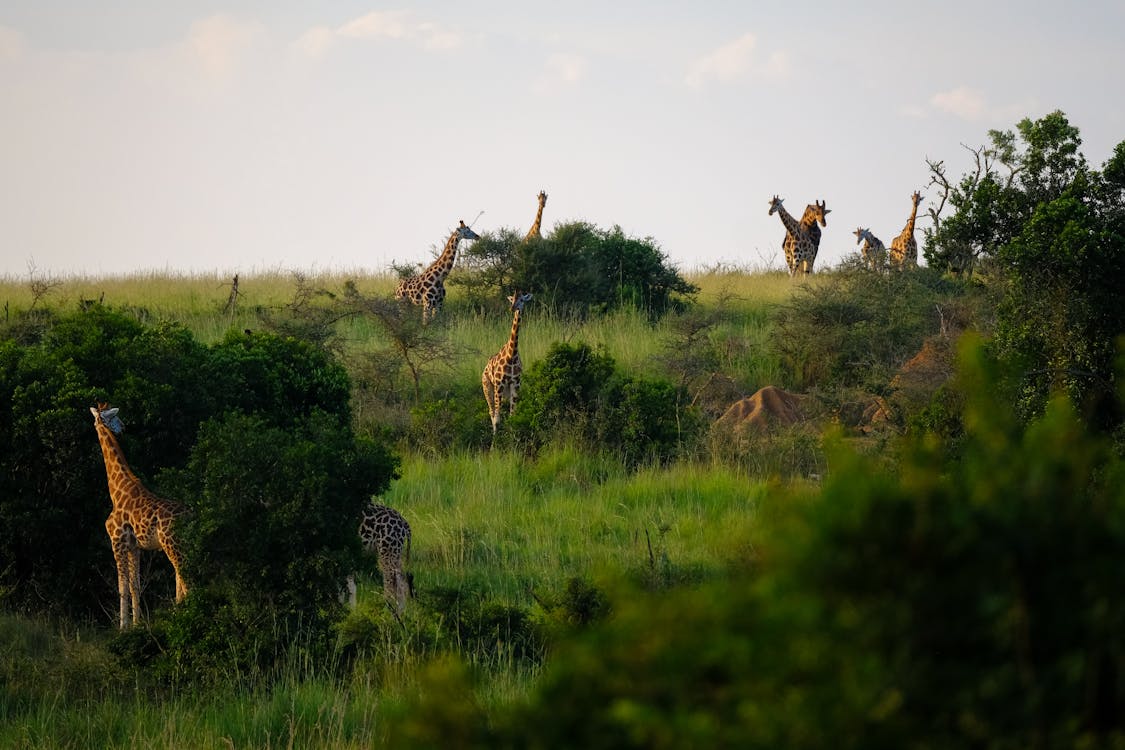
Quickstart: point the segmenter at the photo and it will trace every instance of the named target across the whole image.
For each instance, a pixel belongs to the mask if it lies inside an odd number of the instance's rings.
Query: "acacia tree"
[[[1042,410],[1050,392],[1064,389],[1075,403],[1085,406],[1106,428],[1121,421],[1113,399],[1115,338],[1125,332],[1125,313],[1117,300],[1125,283],[1125,143],[1120,144],[1101,172],[1090,169],[1081,151],[1080,131],[1057,110],[1038,120],[1023,119],[1013,131],[989,131],[990,145],[973,150],[975,166],[954,185],[947,177],[943,162],[930,162],[932,182],[940,187],[933,229],[926,232],[925,255],[930,265],[968,276],[986,259],[992,266],[988,286],[998,300],[995,346],[1012,364],[1021,409],[1027,417]],[[948,217],[939,216],[946,204],[954,210]]]
[[[930,183],[938,188],[938,198],[928,211],[933,227],[924,231],[924,254],[929,265],[971,277],[982,261],[993,258],[1000,247],[1015,238],[1038,204],[1058,198],[1064,190],[1087,172],[1086,162],[1079,150],[1081,143],[1078,128],[1072,126],[1062,112],[1056,111],[1039,120],[1024,119],[1017,124],[1016,131],[988,130],[989,144],[973,148],[965,146],[973,155],[973,166],[955,184],[949,177],[943,160],[926,160],[931,173]],[[954,211],[948,216],[941,215],[947,206]]]

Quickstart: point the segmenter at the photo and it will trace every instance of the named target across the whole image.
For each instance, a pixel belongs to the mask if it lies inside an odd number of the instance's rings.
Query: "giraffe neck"
[[[118,501],[118,492],[123,488],[135,484],[140,486],[140,481],[131,470],[116,438],[106,426],[99,423],[96,427],[105,465],[110,492],[111,500],[116,508]]]
[[[805,211],[799,223],[799,225],[802,230],[807,232],[817,221],[817,216],[814,207],[810,205],[806,207]]]
[[[454,230],[448,240],[442,253],[426,270],[423,275],[428,278],[437,276],[440,279],[444,279],[451,269],[454,263],[457,249],[460,239],[460,235],[459,230]]]
[[[517,309],[514,313],[512,327],[509,339],[505,349],[510,356],[514,355],[518,349],[518,333],[521,314],[521,310]]]
[[[796,236],[801,232],[801,226],[793,216],[789,214],[783,205],[778,207],[777,212],[787,230],[792,234]]]
[[[545,202],[541,200],[533,223],[525,239],[531,239],[541,237],[541,223]]]
[[[903,231],[903,235],[907,235],[912,236],[914,232],[917,211],[918,203],[914,203],[909,218]]]

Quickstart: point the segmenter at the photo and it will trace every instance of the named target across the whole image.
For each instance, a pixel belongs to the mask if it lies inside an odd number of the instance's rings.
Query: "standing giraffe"
[[[422,306],[423,310],[422,317],[423,323],[429,322],[440,311],[445,295],[444,280],[453,266],[459,242],[463,239],[476,240],[480,237],[461,220],[459,226],[451,234],[441,255],[427,268],[420,274],[401,281],[396,288],[395,300],[407,299],[413,304]]]
[[[866,228],[858,228],[854,233],[857,237],[857,244],[865,242],[861,250],[864,264],[875,271],[879,271],[885,266],[887,253],[884,243]]]
[[[910,215],[902,233],[891,242],[890,257],[891,266],[898,269],[917,266],[918,254],[918,248],[914,233],[917,209],[923,197],[916,191],[911,195],[912,207]]]
[[[104,460],[113,510],[105,523],[117,567],[119,602],[119,628],[124,629],[130,626],[128,598],[131,594],[133,624],[140,619],[139,550],[163,549],[174,569],[176,585],[175,601],[182,601],[188,590],[181,573],[182,556],[174,535],[174,522],[187,511],[180,503],[160,498],[145,488],[128,466],[115,435],[124,428],[117,414],[119,410],[99,402],[97,407],[90,407]]]
[[[397,610],[401,612],[408,596],[413,596],[413,576],[404,571],[404,564],[409,562],[411,531],[409,524],[399,512],[385,505],[369,502],[365,508],[359,528],[359,534],[365,551],[377,553],[378,565],[383,579],[385,599],[395,604]],[[354,576],[349,576],[348,583],[350,603],[354,608],[356,601],[356,592]]]
[[[532,293],[517,293],[508,297],[513,313],[513,323],[508,341],[501,350],[490,358],[482,374],[482,385],[486,401],[488,405],[494,435],[496,434],[503,399],[506,394],[509,402],[509,416],[513,413],[518,399],[522,370],[522,365],[518,350],[518,334],[522,310],[526,302],[532,299]]]
[[[830,212],[825,203],[817,201],[807,206],[800,222],[787,212],[783,205],[783,200],[775,195],[770,203],[769,215],[777,212],[787,232],[782,245],[790,275],[811,273],[819,247],[821,232],[817,225],[826,226],[826,214]]]
[[[543,211],[547,200],[547,195],[545,191],[540,191],[538,195],[538,208],[535,219],[525,238],[525,242],[535,239],[541,239],[541,224]]]

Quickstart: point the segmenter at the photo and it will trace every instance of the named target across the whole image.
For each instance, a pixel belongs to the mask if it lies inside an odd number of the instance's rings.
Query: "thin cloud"
[[[572,87],[578,84],[585,76],[588,65],[586,59],[577,55],[560,53],[550,56],[545,63],[545,69],[534,84],[534,88],[537,93],[552,93],[561,88]]]
[[[20,32],[12,28],[0,24],[0,60],[13,60],[19,58],[23,52],[23,37]]]
[[[463,42],[463,36],[458,32],[444,28],[434,22],[419,20],[410,11],[400,10],[396,11],[374,11],[348,21],[334,29],[326,26],[316,26],[305,31],[291,46],[293,50],[307,57],[316,58],[322,57],[343,40],[358,42],[377,42],[383,40],[405,41],[431,51],[447,51],[459,48]]]
[[[264,35],[263,27],[257,22],[242,21],[226,14],[219,14],[193,23],[186,38],[186,46],[190,53],[209,74],[219,77],[229,74],[236,66],[238,62]]]
[[[930,103],[934,108],[963,119],[972,121],[981,119],[986,110],[986,104],[984,96],[981,91],[965,86],[961,86],[949,91],[936,93],[930,99]]]
[[[785,52],[774,52],[763,61],[759,61],[757,35],[748,32],[732,41],[723,45],[695,61],[690,67],[685,77],[686,84],[695,88],[701,87],[710,82],[726,83],[756,76],[772,78],[783,77],[789,74],[791,68],[788,56]]]

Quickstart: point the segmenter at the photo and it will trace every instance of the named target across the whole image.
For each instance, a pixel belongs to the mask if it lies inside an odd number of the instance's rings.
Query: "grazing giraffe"
[[[461,220],[459,226],[451,234],[442,253],[431,265],[418,275],[405,279],[398,284],[395,293],[395,300],[407,299],[413,304],[422,306],[423,310],[422,317],[423,323],[429,322],[440,311],[445,295],[444,280],[452,268],[459,243],[462,239],[475,240],[480,237]]]
[[[914,233],[917,209],[923,197],[916,191],[911,195],[912,207],[910,215],[902,233],[892,241],[890,252],[890,262],[892,267],[900,269],[917,266],[918,256],[918,248]]]
[[[411,531],[409,524],[399,512],[385,505],[369,502],[365,508],[359,528],[359,534],[365,551],[376,553],[384,587],[384,595],[388,602],[393,602],[399,612],[404,607],[406,598],[413,595],[413,576],[404,570],[404,564],[409,562]],[[354,608],[356,601],[356,591],[354,576],[348,576],[349,601]]]
[[[175,600],[180,603],[189,591],[181,573],[182,556],[174,535],[174,525],[177,518],[187,512],[182,504],[158,497],[143,486],[127,464],[115,435],[124,428],[117,415],[119,410],[99,402],[97,407],[90,407],[104,460],[113,510],[105,522],[117,568],[119,603],[119,628],[124,629],[130,626],[128,596],[132,603],[132,623],[137,623],[140,615],[139,551],[162,549],[173,566],[176,584]]]
[[[503,398],[507,395],[509,403],[509,416],[513,413],[518,399],[522,370],[522,365],[518,350],[518,334],[522,310],[526,302],[532,299],[532,293],[516,293],[508,298],[513,312],[513,323],[508,341],[501,350],[490,358],[482,374],[482,385],[486,401],[488,405],[494,436],[497,430]]]
[[[817,201],[807,206],[800,222],[787,212],[783,205],[782,199],[775,195],[770,203],[769,215],[777,212],[787,232],[782,245],[790,275],[811,273],[818,250],[821,236],[820,226],[826,226],[826,214],[830,212],[825,203]]]
[[[861,249],[863,260],[865,265],[876,271],[881,270],[886,265],[887,250],[883,242],[871,233],[869,229],[860,227],[854,233],[857,237],[857,244],[864,243]]]
[[[525,238],[525,242],[535,239],[541,239],[541,224],[543,211],[547,200],[547,195],[545,191],[540,191],[538,195],[538,208],[535,219]]]

